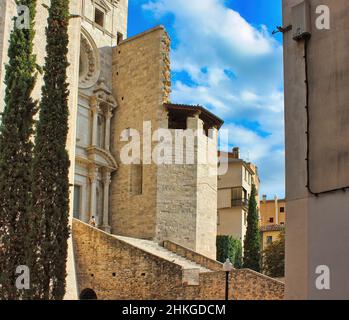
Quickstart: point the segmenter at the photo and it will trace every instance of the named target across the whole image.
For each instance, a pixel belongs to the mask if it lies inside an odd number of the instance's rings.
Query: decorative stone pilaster
[[[110,151],[110,127],[111,119],[113,115],[112,111],[108,110],[106,113],[105,117],[106,121],[105,132],[105,149],[108,151]]]
[[[103,204],[103,224],[101,228],[103,230],[106,232],[110,233],[111,231],[111,229],[109,219],[109,189],[111,181],[111,174],[109,170],[106,170],[104,174],[104,184],[103,197],[104,195]]]
[[[98,116],[99,108],[96,99],[93,99],[91,104],[92,120],[92,135],[91,140],[92,138],[91,145],[93,146],[97,146],[98,125]]]
[[[97,199],[97,186],[98,172],[98,168],[94,167],[92,168],[91,168],[89,176],[90,182],[90,219],[93,215],[95,218],[97,222],[97,213],[96,209]]]
[[[98,127],[98,110],[99,112],[97,105],[92,108],[91,107],[92,115],[92,141],[91,145],[95,147],[97,146]]]

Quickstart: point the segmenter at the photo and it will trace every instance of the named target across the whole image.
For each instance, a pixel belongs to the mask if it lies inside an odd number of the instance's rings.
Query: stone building
[[[72,238],[69,243],[67,299],[94,297],[101,299],[185,299],[224,298],[224,274],[221,263],[216,263],[217,206],[217,147],[218,133],[223,121],[202,107],[172,104],[170,100],[170,40],[164,28],[160,26],[127,39],[128,0],[70,0],[71,13],[80,16],[71,20],[69,31],[70,40],[68,57],[70,62],[68,71],[69,91],[69,131],[67,145],[70,157],[71,205]],[[279,299],[283,297],[283,285],[249,270],[236,272],[242,290],[236,298],[249,299],[265,297]],[[14,0],[8,0],[0,14],[0,32],[1,64],[6,63],[7,41],[12,24],[11,19],[16,9]],[[48,10],[41,4],[49,4],[49,0],[41,0],[37,5],[35,48],[39,65],[43,65],[45,54],[44,29]],[[38,80],[33,96],[39,99],[42,79]],[[94,228],[87,224],[93,215],[98,225]],[[132,142],[138,142],[139,149],[128,149]],[[3,78],[4,73],[2,68],[0,91],[4,92]],[[182,152],[183,159],[176,157]],[[4,107],[1,100],[0,111]],[[131,153],[132,161],[128,162]]]

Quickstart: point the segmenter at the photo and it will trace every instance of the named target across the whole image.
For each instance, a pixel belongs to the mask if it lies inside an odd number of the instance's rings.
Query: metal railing
[[[232,199],[232,207],[242,206],[244,207],[248,207],[249,202],[248,199]]]

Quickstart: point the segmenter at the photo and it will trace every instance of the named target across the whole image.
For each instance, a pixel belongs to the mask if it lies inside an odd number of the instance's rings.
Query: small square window
[[[95,9],[95,23],[102,27],[104,27],[104,12],[96,8]]]
[[[283,213],[285,212],[285,207],[280,207],[280,212]]]
[[[117,45],[118,45],[122,42],[124,37],[122,33],[118,32],[117,35]]]
[[[274,221],[274,218],[270,218],[269,221],[271,223],[275,222]]]
[[[272,236],[268,236],[267,239],[267,244],[272,244],[273,240],[273,237]]]

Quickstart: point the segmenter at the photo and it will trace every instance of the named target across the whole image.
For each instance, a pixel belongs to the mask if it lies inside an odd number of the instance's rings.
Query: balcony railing
[[[232,199],[232,207],[248,207],[249,202],[248,199]]]

